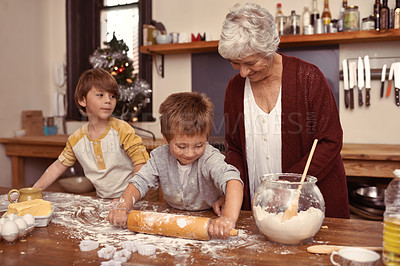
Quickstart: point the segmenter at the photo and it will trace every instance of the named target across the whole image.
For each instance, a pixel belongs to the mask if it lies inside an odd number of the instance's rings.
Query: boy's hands
[[[223,207],[224,207],[225,201],[225,195],[222,195],[218,200],[214,202],[213,207],[213,209],[217,216],[221,216]]]
[[[112,225],[117,226],[124,228],[126,228],[126,226],[128,215],[129,214],[126,210],[122,209],[112,209],[109,214],[107,218],[107,219]]]
[[[112,224],[112,225],[121,227],[126,229],[127,219],[130,211],[133,207],[136,201],[140,199],[140,193],[135,186],[130,182],[126,189],[122,195],[120,199],[113,200],[110,207],[110,211],[106,220]]]
[[[107,222],[108,220],[112,225],[117,226],[124,228],[126,228],[127,219],[129,214],[129,209],[123,198],[119,198],[121,199],[114,199],[110,207],[110,209],[111,209],[107,218]]]
[[[234,228],[236,224],[236,220],[234,218],[226,216],[222,216],[212,220],[211,221],[208,228],[208,233],[210,237],[221,238],[227,238],[229,235],[229,231]]]

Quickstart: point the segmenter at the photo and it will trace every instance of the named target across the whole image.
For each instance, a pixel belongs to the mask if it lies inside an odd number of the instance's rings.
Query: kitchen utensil
[[[356,62],[352,61],[350,62],[349,63],[349,76],[350,96],[350,109],[354,109],[354,88],[356,85]]]
[[[371,207],[365,206],[366,204],[361,205],[361,204],[354,202],[353,201],[350,205],[357,209],[358,211],[356,214],[361,212],[362,213],[369,216],[370,218],[367,219],[373,218],[370,220],[383,220],[383,217],[384,209],[380,209]],[[349,211],[353,212],[352,209]]]
[[[349,106],[349,87],[348,72],[348,68],[347,59],[344,59],[342,62],[343,75],[344,93],[345,107],[348,108]]]
[[[333,251],[330,257],[332,264],[336,266],[343,266],[347,265],[356,266],[375,266],[380,258],[380,255],[374,251],[362,248],[356,247],[346,247],[337,251]]]
[[[145,211],[140,211],[134,210],[129,213],[127,221],[127,226],[130,231],[144,233],[192,239],[203,240],[209,240],[210,238],[208,234],[208,226],[212,218],[191,216]],[[231,229],[229,233],[230,236],[237,236],[239,232],[235,229]]]
[[[371,82],[371,78],[370,65],[369,56],[367,55],[365,56],[364,57],[365,77],[366,98],[366,106],[370,106],[370,98]]]
[[[361,205],[379,209],[384,210],[384,193],[385,189],[381,187],[371,186],[362,186],[364,187],[359,187],[352,191],[351,191],[350,195],[353,196],[356,202]]]
[[[363,62],[361,58],[362,57],[358,57],[358,70],[357,68],[358,74],[357,80],[358,86],[358,96],[359,106],[361,106],[363,105],[363,101],[362,92],[364,85],[364,71]]]
[[[394,71],[394,75],[395,93],[395,101],[397,106],[400,106],[400,62],[396,63],[395,62]]]
[[[65,192],[81,194],[79,193],[88,193],[95,190],[95,188],[92,183],[87,177],[83,176],[72,176],[70,177],[62,177],[57,180],[57,183],[62,187]]]
[[[300,183],[303,174],[291,173],[274,173],[261,176],[261,183],[257,188],[253,197],[252,206],[253,217],[259,231],[270,241],[281,244],[297,245],[309,241],[320,229],[325,216],[325,203],[321,192],[316,184],[318,178],[307,175],[304,182]],[[285,211],[292,202],[300,185],[301,185],[301,191],[298,202],[298,214],[289,220],[282,222],[282,217]]]
[[[343,248],[351,247],[349,246],[331,245],[330,245],[315,245],[307,247],[307,251],[311,253],[320,254],[330,254],[334,251],[337,251]],[[382,247],[360,247],[362,248],[375,251],[382,251]]]
[[[387,66],[385,63],[382,68],[381,79],[381,84],[380,97],[382,98],[384,95],[384,85],[386,77],[386,70]]]
[[[391,64],[391,66],[389,72],[388,83],[386,97],[389,97],[391,90],[391,85],[394,73],[394,64]]]
[[[297,190],[295,199],[292,202],[285,211],[282,217],[282,221],[285,221],[291,219],[292,217],[297,215],[298,211],[298,206],[300,193],[302,186],[303,185],[300,185]],[[319,139],[315,139],[312,146],[305,168],[303,172],[302,177],[300,183],[304,182],[304,180],[308,171],[309,166],[311,162],[311,160],[317,144]]]

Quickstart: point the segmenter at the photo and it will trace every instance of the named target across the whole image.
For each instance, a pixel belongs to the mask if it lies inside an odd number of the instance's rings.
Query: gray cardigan
[[[150,188],[155,188],[161,186],[165,202],[173,207],[178,209],[194,211],[212,208],[213,204],[221,195],[225,193],[226,186],[226,182],[230,180],[237,180],[243,183],[240,178],[240,173],[234,166],[230,165],[225,162],[225,156],[217,149],[207,143],[204,154],[200,158],[193,162],[188,177],[187,183],[185,187],[182,186],[179,178],[178,161],[170,152],[169,145],[163,145],[153,150],[150,154],[150,158],[147,162],[134,176],[130,181],[139,191],[141,199],[145,195]]]

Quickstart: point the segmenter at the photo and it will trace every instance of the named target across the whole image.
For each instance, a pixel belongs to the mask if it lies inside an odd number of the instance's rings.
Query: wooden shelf
[[[391,29],[384,32],[380,32],[372,30],[366,31],[345,32],[321,34],[307,35],[303,35],[281,36],[280,47],[318,46],[325,45],[334,45],[350,43],[373,42],[400,41],[400,29]],[[198,53],[217,52],[218,45],[218,41],[199,41],[199,42],[153,45],[140,47],[140,52],[147,54],[158,54],[162,55],[171,54],[194,53]]]

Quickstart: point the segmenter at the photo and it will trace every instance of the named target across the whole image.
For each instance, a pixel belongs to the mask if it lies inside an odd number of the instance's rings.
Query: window
[[[104,0],[104,7],[101,11],[100,29],[101,31],[100,36],[101,40],[100,44],[103,49],[104,45],[104,42],[110,42],[114,34],[118,40],[122,39],[129,48],[128,53],[129,58],[133,59],[134,65],[134,74],[139,74],[139,7],[138,0]],[[128,26],[121,27],[121,25],[132,25]]]
[[[84,120],[79,111],[74,100],[74,92],[81,73],[88,69],[92,68],[89,62],[89,56],[106,41],[110,41],[115,31],[117,39],[123,39],[128,46],[131,54],[135,64],[134,67],[140,78],[146,80],[152,87],[152,75],[151,60],[150,55],[139,54],[139,47],[142,43],[142,32],[143,24],[151,24],[151,0],[66,0],[67,36],[67,99],[68,103],[67,112],[67,119],[72,120]],[[139,121],[153,121],[152,112],[152,105],[148,104],[139,118]],[[132,26],[124,27],[127,25],[132,25],[133,22],[137,27]]]

